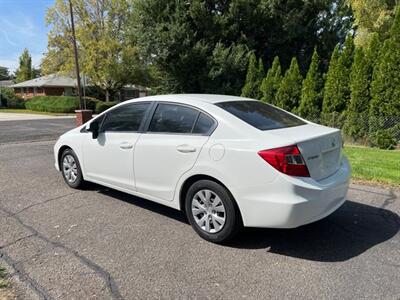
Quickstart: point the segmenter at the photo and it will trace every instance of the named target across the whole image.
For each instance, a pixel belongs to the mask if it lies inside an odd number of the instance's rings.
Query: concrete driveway
[[[291,230],[247,229],[228,245],[217,245],[203,241],[193,231],[182,213],[142,199],[95,185],[80,191],[68,188],[53,166],[52,147],[55,141],[40,141],[25,143],[8,142],[0,146],[0,263],[8,267],[18,296],[23,299],[186,299],[190,298],[203,299],[280,299],[284,298],[301,299],[313,298],[324,299],[398,299],[400,294],[400,193],[392,190],[366,186],[352,185],[345,205],[332,215],[319,222]]]

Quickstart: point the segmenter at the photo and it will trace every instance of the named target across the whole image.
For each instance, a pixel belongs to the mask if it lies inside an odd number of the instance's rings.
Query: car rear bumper
[[[234,194],[241,212],[244,225],[250,227],[287,228],[293,228],[319,220],[329,215],[339,208],[345,202],[348,189],[351,172],[349,164],[346,158],[343,158],[342,164],[338,171],[329,177],[320,181],[316,181],[310,178],[300,177],[292,177],[281,174],[272,182],[266,185],[246,188],[234,190]]]

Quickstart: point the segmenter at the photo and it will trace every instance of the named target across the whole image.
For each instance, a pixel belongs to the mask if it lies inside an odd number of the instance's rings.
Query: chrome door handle
[[[132,149],[133,147],[133,145],[127,142],[123,142],[120,144],[120,148],[123,149]]]
[[[180,145],[176,147],[177,151],[181,152],[182,153],[189,153],[196,152],[196,148],[186,144],[182,144],[184,145]]]

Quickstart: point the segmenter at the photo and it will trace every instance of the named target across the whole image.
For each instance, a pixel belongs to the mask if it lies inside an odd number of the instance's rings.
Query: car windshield
[[[259,101],[253,101],[232,101],[216,103],[216,105],[256,128],[262,130],[268,130],[284,128],[298,126],[306,124],[304,121],[282,110]]]

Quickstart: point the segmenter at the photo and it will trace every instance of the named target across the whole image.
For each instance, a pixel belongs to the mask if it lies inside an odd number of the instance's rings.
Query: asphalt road
[[[182,213],[148,201],[95,185],[80,191],[68,188],[53,166],[52,148],[54,140],[28,143],[9,143],[0,145],[0,263],[8,267],[18,296],[22,299],[160,299],[204,299],[280,299],[284,298],[301,299],[399,299],[400,293],[400,193],[389,189],[352,185],[348,195],[348,201],[336,212],[324,220],[292,230],[248,229],[241,233],[237,239],[227,245],[216,245],[202,240],[193,231]]]
[[[12,142],[32,141],[43,140],[52,140],[57,138],[58,136],[72,128],[75,124],[75,119],[69,118],[55,118],[51,119],[30,120],[8,121],[0,121],[0,144]]]

